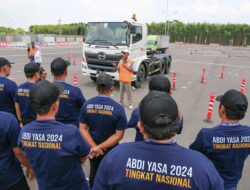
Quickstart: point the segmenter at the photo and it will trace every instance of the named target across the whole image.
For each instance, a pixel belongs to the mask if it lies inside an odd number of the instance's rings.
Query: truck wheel
[[[144,65],[142,64],[141,64],[138,70],[137,74],[136,81],[133,82],[132,85],[137,88],[140,88],[142,85],[146,77],[146,70]]]
[[[95,77],[90,77],[91,80],[95,82],[96,82],[97,78]]]
[[[167,70],[166,67],[166,63],[165,61],[162,65],[162,67],[160,73],[161,74],[166,74]]]
[[[166,65],[166,74],[169,74],[170,73],[171,65],[171,61],[170,59]]]

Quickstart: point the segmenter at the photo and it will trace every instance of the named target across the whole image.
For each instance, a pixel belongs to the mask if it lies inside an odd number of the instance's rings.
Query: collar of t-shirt
[[[0,77],[6,77],[6,75],[2,74],[0,74]]]
[[[99,95],[96,97],[106,98],[110,98],[110,96],[104,95]]]
[[[57,82],[66,83],[64,80],[54,80],[54,82]]]
[[[148,142],[154,144],[158,144],[165,145],[163,144],[168,145],[173,145],[177,144],[177,143],[176,139],[168,141],[169,142],[158,142],[154,140],[150,139],[148,139],[143,141]]]
[[[238,126],[241,124],[237,122],[223,122],[219,125],[224,126],[228,126],[226,127],[234,126]]]
[[[31,79],[27,79],[28,84],[29,83],[33,83],[33,84],[37,82]]]

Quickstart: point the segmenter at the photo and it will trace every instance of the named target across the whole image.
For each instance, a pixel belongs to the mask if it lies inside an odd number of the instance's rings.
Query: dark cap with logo
[[[32,86],[30,93],[30,100],[32,105],[35,110],[37,109],[51,106],[56,100],[58,100],[60,92],[57,86],[54,84],[46,80],[44,80],[39,82],[38,82]]]
[[[230,90],[229,90],[223,95],[217,97],[216,100],[220,102],[225,108],[230,110],[234,112],[243,113],[245,113],[247,111],[248,105],[248,101],[245,95],[237,90],[232,89]]]
[[[156,75],[151,78],[149,82],[149,90],[152,91],[152,90],[161,91],[168,93],[170,93],[171,89],[171,84],[169,79],[163,75],[159,75],[161,74],[157,75]]]
[[[111,88],[113,86],[114,82],[112,76],[109,75],[105,73],[101,74],[97,77],[96,84],[97,82],[97,87],[103,87],[107,89]]]
[[[59,75],[64,73],[67,68],[70,64],[70,62],[59,57],[57,58],[55,58],[51,63],[51,71],[53,75]]]
[[[2,57],[0,57],[0,67],[2,67],[6,65],[10,65],[15,63],[10,62],[6,59]]]
[[[162,127],[160,126],[166,127],[170,125],[176,121],[178,117],[178,107],[175,101],[168,93],[159,91],[150,91],[142,100],[140,103],[139,107],[140,115],[142,123],[150,127]]]
[[[39,72],[39,65],[35,63],[29,63],[24,66],[24,70],[25,74],[33,74],[37,72]]]

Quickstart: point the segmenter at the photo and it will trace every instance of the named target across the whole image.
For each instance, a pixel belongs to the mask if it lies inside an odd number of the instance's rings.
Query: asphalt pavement
[[[235,89],[240,90],[241,81],[245,76],[247,83],[244,91],[250,103],[250,63],[249,65],[250,52],[250,48],[211,46],[207,46],[187,44],[172,44],[167,51],[172,57],[171,73],[167,75],[172,81],[172,73],[176,70],[177,78],[177,88],[171,93],[177,102],[180,110],[184,116],[184,128],[181,135],[177,135],[177,140],[180,145],[187,147],[193,142],[199,130],[204,127],[210,128],[216,125],[220,122],[219,117],[217,112],[219,103],[215,102],[213,115],[212,119],[213,123],[209,124],[203,121],[206,117],[209,101],[209,96],[211,92],[215,92],[219,96],[229,89]],[[91,81],[88,77],[81,75],[81,60],[82,48],[78,46],[71,47],[42,47],[43,65],[48,74],[48,79],[52,80],[50,69],[50,63],[54,58],[59,57],[67,58],[69,52],[71,56],[71,64],[67,81],[73,85],[73,75],[76,73],[78,77],[78,86],[82,89],[84,96],[88,99],[97,95],[95,88],[95,83]],[[23,70],[24,66],[28,61],[26,48],[0,48],[0,56],[8,59],[17,64],[13,65],[10,77],[18,84],[25,82],[25,78]],[[239,183],[238,190],[244,190],[249,189],[250,169],[250,157],[245,163],[242,178]],[[148,89],[148,81],[147,79],[141,88],[133,90],[134,107],[136,107],[143,96],[147,95]],[[128,129],[122,142],[129,142],[134,140],[135,129]],[[242,120],[242,124],[250,125],[250,110],[247,111],[246,117]],[[119,86],[117,84],[112,96],[117,102],[119,99]],[[202,71],[203,68],[206,68],[205,84],[200,83]],[[87,177],[89,173],[89,165],[88,161],[83,168]],[[221,66],[225,66],[225,75],[223,79],[220,78]],[[35,181],[30,184],[32,190],[38,189]],[[129,120],[131,111],[126,107],[126,113]],[[75,59],[76,66],[73,64]]]

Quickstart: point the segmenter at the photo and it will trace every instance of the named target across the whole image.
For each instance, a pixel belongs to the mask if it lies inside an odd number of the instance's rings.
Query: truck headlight
[[[83,69],[87,69],[87,66],[85,62],[82,62],[82,67]]]

